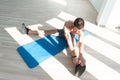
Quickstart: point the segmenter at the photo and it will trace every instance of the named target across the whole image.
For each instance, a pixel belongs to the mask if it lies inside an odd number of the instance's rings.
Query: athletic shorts
[[[57,29],[57,30],[59,34],[59,36],[65,37],[64,32],[64,30],[62,29]],[[73,37],[74,39],[75,36],[76,35],[70,32],[71,37]]]

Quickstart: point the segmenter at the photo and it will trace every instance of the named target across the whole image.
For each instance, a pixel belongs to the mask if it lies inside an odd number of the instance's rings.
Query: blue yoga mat
[[[28,66],[29,68],[33,68],[35,67],[42,62],[51,57],[54,56],[59,53],[63,50],[68,47],[65,37],[57,36],[56,36],[51,35],[47,36],[43,38],[36,40],[32,42],[19,47],[17,49],[18,52]],[[85,30],[85,37],[88,33],[87,30],[86,32]],[[77,41],[77,35],[75,35],[76,39]]]

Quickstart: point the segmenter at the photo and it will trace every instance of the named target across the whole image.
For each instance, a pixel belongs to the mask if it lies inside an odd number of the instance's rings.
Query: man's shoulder
[[[70,21],[66,21],[65,24],[71,26],[69,25],[73,25],[73,21],[69,20]]]
[[[73,23],[73,21],[71,20],[69,20],[65,22],[69,23]]]

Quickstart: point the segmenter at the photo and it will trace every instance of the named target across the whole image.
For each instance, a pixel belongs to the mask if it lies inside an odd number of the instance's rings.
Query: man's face
[[[76,27],[74,27],[73,30],[74,33],[79,33],[80,31],[81,30]]]

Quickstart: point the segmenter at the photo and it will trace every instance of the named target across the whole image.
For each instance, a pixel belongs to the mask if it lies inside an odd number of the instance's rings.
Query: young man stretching
[[[81,18],[77,18],[73,21],[66,21],[64,25],[63,29],[59,29],[45,30],[31,30],[26,27],[24,23],[22,25],[24,29],[24,32],[27,34],[33,34],[37,35],[41,37],[57,33],[59,33],[59,36],[62,36],[66,38],[68,45],[68,46],[70,50],[72,55],[72,58],[74,65],[78,66],[76,65],[80,64],[80,66],[85,66],[86,62],[85,64],[86,61],[84,57],[83,56],[83,44],[84,30],[84,20]],[[74,38],[75,34],[78,34],[78,42],[76,42],[75,37]]]

